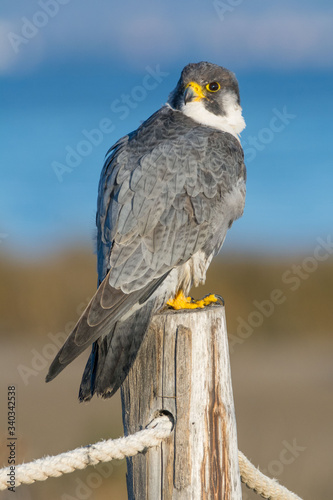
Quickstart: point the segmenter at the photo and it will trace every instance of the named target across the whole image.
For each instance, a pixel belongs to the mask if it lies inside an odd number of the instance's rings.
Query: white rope
[[[101,462],[107,462],[113,459],[121,459],[135,455],[144,450],[158,445],[172,433],[173,423],[168,416],[162,415],[154,419],[146,428],[132,435],[114,440],[110,439],[86,446],[55,456],[47,456],[29,463],[20,465],[15,467],[15,487],[24,484],[30,484],[36,481],[43,481],[50,477],[58,477],[64,474],[72,472],[77,469],[83,469],[90,465],[95,465]],[[239,450],[238,454],[241,479],[243,483],[266,499],[277,500],[301,500],[299,497],[282,486],[276,480],[265,477]],[[8,484],[10,468],[6,467],[0,470],[0,491],[8,488]]]
[[[264,498],[274,500],[301,500],[301,498],[280,484],[274,479],[269,478],[259,471],[245,456],[242,452],[238,451],[239,467],[242,482],[251,489]]]
[[[77,469],[83,469],[90,465],[95,465],[102,462],[133,456],[147,448],[159,445],[162,440],[170,435],[173,425],[172,420],[167,416],[163,415],[154,419],[147,428],[132,435],[114,440],[110,439],[105,441],[101,441],[93,445],[86,446],[55,456],[47,456],[29,463],[16,466],[15,471],[15,487],[24,484],[30,484],[36,481],[41,481],[45,480],[49,477],[58,477],[64,474],[72,472]],[[8,488],[8,484],[10,468],[8,467],[0,470],[0,490],[4,490]]]

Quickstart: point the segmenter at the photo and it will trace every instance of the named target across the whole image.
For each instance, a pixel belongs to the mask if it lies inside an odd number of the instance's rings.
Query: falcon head
[[[168,100],[168,104],[174,109],[180,111],[198,123],[218,129],[232,134],[238,138],[238,134],[245,128],[245,124],[240,103],[239,89],[237,80],[234,74],[230,71],[224,68],[214,64],[206,62],[188,64],[183,70],[176,87],[171,93]]]

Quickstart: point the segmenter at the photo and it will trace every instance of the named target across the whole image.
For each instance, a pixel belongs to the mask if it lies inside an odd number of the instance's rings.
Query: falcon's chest
[[[245,201],[245,194],[246,190],[243,176],[230,191],[226,193],[221,201],[217,204],[211,221],[212,229],[212,236],[207,242],[205,248],[198,251],[184,264],[180,267],[182,276],[180,278],[183,282],[183,286],[185,290],[193,285],[197,286],[205,283],[206,277],[206,273],[213,257],[219,252],[224,242],[228,230],[231,226],[234,220],[240,217],[243,213]]]

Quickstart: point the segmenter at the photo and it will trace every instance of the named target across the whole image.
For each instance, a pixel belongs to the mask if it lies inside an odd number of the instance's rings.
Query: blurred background
[[[331,475],[333,399],[332,330],[333,265],[332,202],[333,171],[332,164],[333,4],[328,0],[301,0],[273,2],[232,0],[151,2],[147,0],[122,2],[63,0],[16,1],[2,0],[0,10],[0,70],[2,146],[0,152],[0,327],[1,339],[0,430],[3,444],[7,437],[7,385],[17,386],[17,463],[123,434],[119,394],[108,401],[95,400],[81,406],[77,400],[79,383],[88,352],[82,355],[51,384],[43,383],[48,365],[95,290],[96,280],[94,246],[97,187],[105,153],[118,138],[132,130],[165,102],[186,63],[207,60],[234,70],[239,81],[242,105],[247,126],[241,136],[248,173],[246,209],[243,218],[233,225],[220,256],[212,263],[205,288],[192,292],[197,298],[208,292],[218,292],[225,298],[238,432],[239,448],[262,470],[306,499],[331,499]],[[113,463],[17,489],[15,498],[31,500],[126,499],[125,463]],[[259,498],[244,487],[243,499]],[[2,445],[1,460],[5,466],[8,454]],[[1,498],[11,498],[8,491]]]

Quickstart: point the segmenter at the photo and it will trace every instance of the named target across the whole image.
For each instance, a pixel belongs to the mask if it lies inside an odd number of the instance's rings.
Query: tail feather
[[[85,367],[82,377],[79,393],[79,398],[80,402],[89,401],[92,397],[94,393],[95,380],[96,374],[96,368],[98,357],[98,342],[93,342],[91,352]]]
[[[125,379],[134,361],[150,322],[154,310],[155,298],[148,301],[143,307],[124,321],[118,321],[108,335],[93,344],[92,351],[85,368],[82,379],[79,394],[79,401],[89,401],[95,393],[96,394],[105,398],[110,397],[117,391]]]

